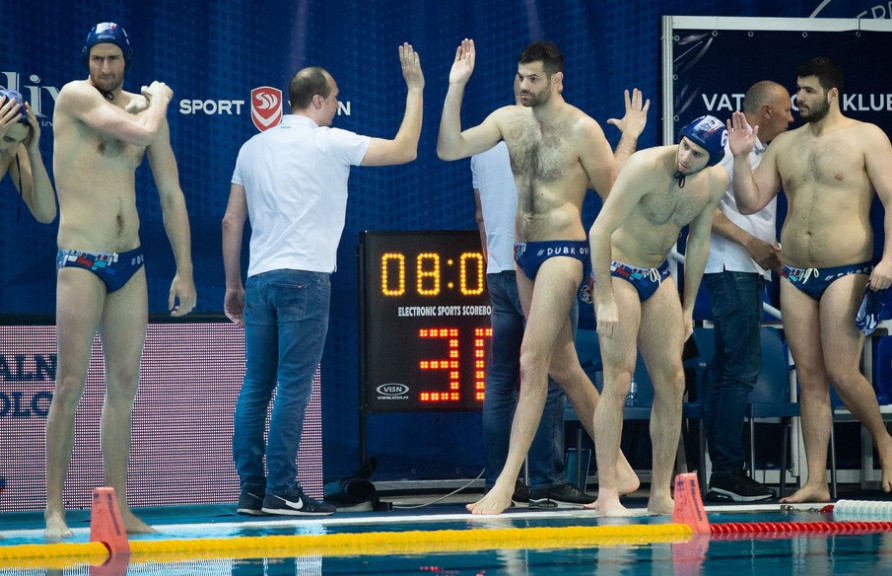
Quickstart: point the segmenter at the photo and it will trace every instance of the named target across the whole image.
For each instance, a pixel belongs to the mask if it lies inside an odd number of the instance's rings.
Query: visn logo
[[[377,386],[376,391],[379,395],[391,397],[394,396],[405,396],[409,391],[409,386],[399,383],[387,383]]]

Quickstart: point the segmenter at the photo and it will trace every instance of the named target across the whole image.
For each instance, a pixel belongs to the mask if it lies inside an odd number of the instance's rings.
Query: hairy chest
[[[516,176],[528,181],[556,182],[566,177],[572,165],[576,164],[577,155],[568,136],[566,127],[554,126],[544,130],[534,122],[516,123],[510,127],[506,136],[512,168]]]

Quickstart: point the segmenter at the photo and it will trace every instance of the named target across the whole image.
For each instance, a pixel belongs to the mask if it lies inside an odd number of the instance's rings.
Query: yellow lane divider
[[[593,526],[415,531],[323,534],[194,539],[186,540],[130,540],[130,561],[134,563],[165,563],[195,560],[229,558],[235,559],[316,556],[409,555],[436,552],[458,552],[495,549],[585,548],[687,541],[693,534],[692,527],[682,524],[657,524],[653,525]],[[109,557],[106,547],[97,542],[78,544],[60,544],[0,546],[0,568],[64,567],[79,564],[102,565]]]

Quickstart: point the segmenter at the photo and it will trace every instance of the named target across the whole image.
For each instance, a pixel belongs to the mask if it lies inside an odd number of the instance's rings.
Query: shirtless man
[[[8,173],[24,202],[38,222],[47,224],[52,222],[56,215],[56,206],[55,195],[45,167],[39,147],[40,129],[36,116],[17,91],[2,89],[0,93],[0,180]]]
[[[727,186],[729,177],[718,163],[724,155],[726,133],[724,125],[714,117],[704,115],[682,128],[680,144],[638,151],[627,161],[590,232],[597,328],[604,370],[604,387],[594,417],[595,444],[599,483],[598,500],[589,507],[596,508],[599,516],[621,516],[629,513],[619,500],[623,487],[623,478],[616,468],[622,428],[623,410],[639,348],[655,389],[650,430],[653,450],[652,479],[647,511],[657,514],[671,514],[674,505],[671,495],[672,471],[680,437],[682,402],[685,384],[682,362],[683,344],[693,332],[693,308],[708,256],[710,230],[714,212]],[[667,258],[683,227],[690,224],[685,259],[683,307],[674,281],[670,277]]]
[[[543,412],[549,375],[562,386],[587,431],[592,435],[592,418],[599,394],[580,366],[573,340],[570,311],[589,258],[585,231],[581,222],[581,206],[588,187],[592,187],[604,198],[608,194],[621,165],[633,151],[645,124],[649,101],[643,105],[640,92],[626,93],[626,116],[621,120],[608,120],[624,131],[614,156],[599,124],[577,108],[566,103],[562,97],[563,57],[555,45],[547,42],[533,43],[520,54],[517,71],[522,106],[506,106],[493,111],[480,125],[461,131],[460,112],[463,93],[474,67],[475,53],[473,40],[464,39],[456,51],[440,125],[437,154],[443,160],[455,160],[484,152],[502,140],[506,141],[519,195],[515,235],[518,291],[527,322],[521,346],[520,367],[521,387],[510,434],[508,458],[494,486],[481,500],[467,506],[473,514],[499,514],[510,506],[515,483]],[[640,481],[621,453],[616,461],[623,493],[636,490]]]
[[[830,500],[826,470],[826,457],[832,418],[828,384],[832,381],[842,401],[871,434],[880,458],[883,491],[892,492],[892,439],[885,428],[872,387],[858,369],[864,340],[853,320],[865,289],[882,290],[892,285],[892,144],[879,127],[843,116],[841,110],[843,75],[838,65],[825,56],[810,60],[798,69],[796,102],[805,125],[777,136],[753,174],[746,159],[758,135],[758,126],[750,130],[743,113],[735,112],[729,124],[730,148],[734,156],[733,183],[736,199],[743,214],[756,212],[784,189],[790,206],[780,235],[785,257],[781,287],[781,304],[784,327],[795,363],[801,391],[801,416],[808,471],[806,483],[796,492],[780,502],[821,502]],[[885,244],[881,260],[873,267],[873,233],[868,215],[875,192],[885,207]]]
[[[127,533],[139,533],[153,530],[132,513],[127,503],[126,484],[131,437],[131,411],[138,386],[139,366],[148,320],[147,286],[138,232],[139,222],[135,201],[135,170],[147,154],[160,197],[166,230],[178,269],[171,285],[168,303],[172,316],[183,316],[193,308],[196,299],[190,251],[190,228],[183,194],[180,188],[175,158],[170,144],[166,113],[173,92],[162,82],[154,82],[139,95],[122,91],[124,72],[133,55],[125,31],[115,23],[99,23],[89,33],[82,53],[89,70],[89,79],[70,82],[60,91],[54,113],[54,170],[61,212],[58,236],[57,287],[58,368],[54,395],[47,420],[46,443],[47,492],[46,535],[49,539],[70,536],[63,503],[63,486],[68,470],[74,438],[76,409],[84,389],[95,331],[99,331],[105,359],[106,391],[102,414],[101,435],[105,480],[114,489]]]

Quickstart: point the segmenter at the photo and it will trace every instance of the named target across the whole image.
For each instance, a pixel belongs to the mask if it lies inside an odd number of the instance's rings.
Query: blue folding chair
[[[786,345],[780,328],[765,326],[761,327],[761,347],[762,365],[760,375],[750,395],[747,410],[747,417],[749,425],[750,453],[750,470],[755,471],[756,462],[755,421],[777,421],[783,426],[783,437],[781,447],[780,476],[780,497],[784,495],[789,453],[788,449],[792,427],[792,418],[800,416],[800,407],[798,403],[791,400],[791,374],[795,367],[790,363]]]
[[[873,385],[879,405],[884,406],[892,404],[892,336],[885,336],[880,338],[877,343],[874,360],[873,381]],[[870,345],[869,338],[865,345]]]

